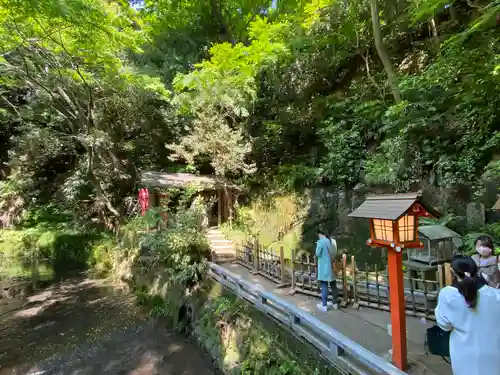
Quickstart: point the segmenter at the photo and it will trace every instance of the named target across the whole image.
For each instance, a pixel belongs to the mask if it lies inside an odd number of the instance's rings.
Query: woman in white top
[[[450,338],[450,353],[453,375],[500,375],[500,325],[498,321],[500,314],[500,292],[496,289],[489,287],[486,282],[478,273],[478,266],[472,258],[464,256],[456,256],[451,263],[452,272],[454,276],[454,285],[443,288],[439,294],[437,307],[435,313],[437,323],[444,331],[451,331]]]

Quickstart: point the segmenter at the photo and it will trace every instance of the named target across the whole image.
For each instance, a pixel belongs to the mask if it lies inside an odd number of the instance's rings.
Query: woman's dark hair
[[[475,246],[478,243],[476,242],[480,242],[482,246],[485,246],[493,250],[494,248],[493,241],[491,237],[487,235],[481,235],[477,237],[474,243]]]
[[[330,240],[331,240],[330,235],[327,234],[324,230],[320,229],[317,230],[319,231],[317,231],[319,235],[322,235],[326,237]]]
[[[478,268],[475,261],[471,257],[460,255],[456,255],[451,262],[451,267],[457,277],[461,279],[456,281],[456,287],[463,296],[470,308],[475,308],[477,304],[478,294],[478,290],[484,283],[478,276]]]

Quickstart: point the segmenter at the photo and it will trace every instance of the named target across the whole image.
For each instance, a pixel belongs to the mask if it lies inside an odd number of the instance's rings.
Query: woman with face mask
[[[477,254],[473,255],[472,258],[475,262],[478,267],[479,273],[488,281],[490,281],[491,276],[497,271],[498,267],[498,259],[493,253],[494,244],[490,236],[482,235],[477,238],[475,242],[475,246]]]
[[[475,261],[467,256],[455,256],[451,263],[451,268],[454,280],[453,285],[444,288],[439,292],[438,303],[435,313],[437,323],[444,331],[450,331],[450,337],[449,341],[452,370],[454,375],[500,375],[500,326],[497,321],[500,314],[500,293],[487,285],[485,280],[478,273],[478,268]]]

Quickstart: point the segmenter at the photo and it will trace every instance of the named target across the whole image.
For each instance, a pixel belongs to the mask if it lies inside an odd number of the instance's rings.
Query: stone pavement
[[[217,263],[232,261],[236,260],[236,253],[235,246],[233,241],[227,239],[225,235],[216,227],[208,229],[207,238],[210,244],[213,260]]]
[[[277,288],[275,284],[260,275],[254,275],[247,269],[235,263],[227,263],[219,265],[268,292],[274,293],[284,299],[295,304],[302,309],[312,314],[322,321],[369,350],[390,361],[391,338],[388,332],[388,326],[390,322],[390,313],[368,308],[353,309],[349,307],[335,311],[324,313],[317,310],[316,306],[318,299],[297,293],[292,296],[289,288]],[[407,316],[407,325],[408,355],[410,366],[407,372],[413,375],[452,375],[451,367],[440,357],[425,354],[424,344],[426,328],[431,327],[433,322]]]

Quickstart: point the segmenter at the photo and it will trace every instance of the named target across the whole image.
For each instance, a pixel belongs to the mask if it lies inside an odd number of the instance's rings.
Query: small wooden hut
[[[419,240],[424,244],[424,248],[407,248],[407,260],[402,263],[406,266],[407,281],[412,279],[415,281],[413,287],[416,288],[425,288],[421,280],[432,280],[437,281],[436,274],[438,265],[450,262],[453,257],[459,250],[462,244],[462,239],[459,234],[442,225],[425,225],[418,228]],[[437,290],[437,283],[433,288],[427,287],[431,291]]]
[[[417,262],[431,266],[441,264],[446,262],[450,262],[462,244],[462,237],[457,233],[442,225],[425,225],[418,228],[419,240],[424,243],[424,247],[420,249],[408,248],[408,261]]]
[[[234,214],[234,208],[240,189],[235,185],[230,183],[224,179],[214,176],[204,176],[185,173],[173,173],[148,171],[141,173],[141,187],[149,190],[149,207],[158,206],[161,198],[160,189],[177,188],[184,189],[190,187],[194,187],[198,189],[198,194],[207,201],[211,199],[215,201],[214,211],[207,213],[209,217],[209,222],[211,226],[220,225],[225,222],[231,222]]]

